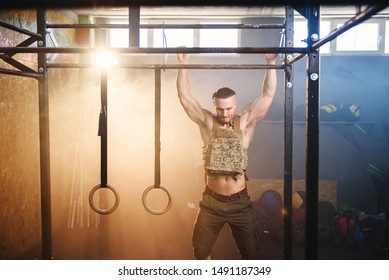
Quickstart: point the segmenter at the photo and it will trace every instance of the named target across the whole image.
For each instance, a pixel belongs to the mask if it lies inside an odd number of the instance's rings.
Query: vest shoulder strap
[[[240,131],[240,117],[239,115],[235,115],[233,119],[233,123],[234,131],[239,133]],[[220,123],[220,122],[216,116],[214,114],[213,118],[213,122],[212,131],[217,131],[219,127]]]
[[[237,115],[235,117],[234,115],[233,123],[234,127],[234,131],[238,133],[240,132],[240,117],[241,116]]]

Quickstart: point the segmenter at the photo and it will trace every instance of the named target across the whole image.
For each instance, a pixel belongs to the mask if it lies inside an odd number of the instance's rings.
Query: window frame
[[[336,49],[337,39],[339,38],[336,38],[327,43],[329,46],[329,52],[320,52],[321,55],[374,55],[389,56],[389,17],[379,17],[377,18],[371,18],[368,20],[357,25],[368,23],[377,23],[379,32],[378,37],[378,50],[374,51],[368,50],[355,50],[345,51]],[[230,19],[201,19],[191,20],[190,23],[181,19],[169,19],[165,20],[161,19],[146,19],[140,23],[143,24],[199,24],[230,24],[239,24],[242,19],[234,18]],[[330,23],[330,32],[336,29],[338,24],[343,24],[349,19],[345,17],[338,17],[336,18],[326,17],[321,19],[321,23],[325,21]],[[140,46],[151,48],[155,46],[154,41],[154,29],[148,28],[145,32],[147,46]],[[201,29],[193,29],[193,47],[200,47],[201,44],[200,39]],[[236,34],[237,38],[236,41],[239,47],[241,43],[241,29],[238,28]],[[113,19],[111,23],[127,23],[126,19],[121,20]],[[295,22],[306,22],[306,19],[302,18],[295,18]],[[228,56],[235,55],[235,56],[240,54],[231,54],[221,53],[217,56],[223,55]],[[321,34],[320,37],[323,38],[326,36]],[[203,55],[210,55],[208,54],[200,54]],[[293,40],[296,40],[295,36]]]
[[[337,50],[337,41],[336,41],[338,38],[333,39],[331,42],[331,46],[332,50],[331,54],[334,55],[352,56],[359,55],[384,55],[385,53],[385,40],[383,40],[385,36],[384,31],[384,24],[383,19],[377,18],[372,18],[368,20],[357,25],[360,25],[368,23],[377,23],[378,25],[378,35],[377,39],[378,49],[376,50]],[[338,24],[343,24],[345,23],[347,19],[345,18],[339,19],[341,18],[337,18],[332,20],[332,30],[336,29]],[[355,28],[357,26],[355,26],[351,28]]]

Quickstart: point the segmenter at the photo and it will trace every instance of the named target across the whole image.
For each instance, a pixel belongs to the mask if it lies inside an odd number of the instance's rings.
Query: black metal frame
[[[306,219],[305,224],[305,255],[306,259],[318,259],[318,200],[319,192],[318,188],[319,172],[319,71],[320,67],[319,54],[319,49],[313,48],[313,43],[319,38],[320,10],[319,5],[312,5],[308,8],[307,17],[309,22],[307,43],[310,50],[307,59],[307,63],[308,67],[307,71],[306,114],[306,152],[305,187],[305,194],[306,210],[305,215]]]
[[[292,259],[292,204],[293,182],[293,96],[294,92],[293,73],[292,65],[287,63],[291,55],[285,55],[284,60],[285,64],[284,75],[284,87],[285,91],[284,100],[284,253],[284,259]],[[288,47],[293,47],[294,35],[293,37],[294,27],[294,10],[290,7],[286,7],[285,22],[286,27],[284,32],[285,38],[284,46]]]
[[[319,140],[319,79],[320,59],[319,48],[326,43],[334,39],[345,31],[362,22],[386,8],[387,4],[377,4],[371,5],[324,38],[319,41],[320,8],[319,3],[307,2],[303,8],[295,9],[308,19],[308,48],[293,48],[293,12],[295,8],[287,6],[285,12],[285,25],[280,25],[143,25],[139,25],[139,12],[140,6],[129,7],[130,21],[128,25],[95,24],[97,25],[81,24],[66,25],[62,24],[46,24],[46,10],[40,7],[37,11],[37,34],[0,21],[0,26],[31,36],[16,47],[0,47],[1,59],[20,70],[0,69],[0,74],[15,75],[35,78],[38,80],[39,96],[40,157],[42,232],[42,259],[52,259],[51,197],[50,174],[50,159],[48,93],[48,68],[75,68],[92,67],[87,64],[47,64],[46,59],[46,53],[88,53],[100,50],[97,48],[52,48],[46,47],[46,34],[48,28],[129,28],[130,32],[137,35],[130,37],[129,48],[111,48],[110,52],[123,53],[161,54],[170,53],[265,53],[281,53],[285,54],[284,65],[279,66],[255,65],[140,65],[121,65],[120,67],[139,69],[177,69],[181,68],[196,69],[284,69],[285,96],[284,127],[284,208],[286,214],[284,220],[284,259],[292,259],[292,237],[291,224],[292,194],[293,118],[293,63],[307,55],[307,118],[306,181],[306,259],[318,259],[317,220],[318,216]],[[284,47],[269,48],[139,48],[139,28],[238,28],[242,29],[271,28],[281,28],[285,29],[285,40]],[[17,53],[36,53],[38,57],[38,70],[36,71],[11,58]],[[37,41],[39,47],[27,47]]]
[[[48,79],[46,63],[46,56],[43,52],[38,55],[38,71],[41,73],[38,79],[39,105],[39,131],[40,153],[41,201],[41,211],[42,243],[42,259],[52,259],[52,229],[51,208],[50,159],[50,144],[49,121],[49,107],[48,84]],[[45,47],[46,45],[46,11],[41,9],[37,10],[37,31],[41,36],[38,45]]]

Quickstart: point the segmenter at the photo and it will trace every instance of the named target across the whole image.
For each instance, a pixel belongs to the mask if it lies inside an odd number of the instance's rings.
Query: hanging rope
[[[162,32],[162,36],[163,48],[167,48],[167,39],[165,31],[165,28],[163,28]],[[163,66],[165,66],[167,64],[167,60],[168,54],[164,53],[163,54]]]
[[[119,202],[119,198],[118,194],[115,189],[111,186],[107,184],[107,127],[108,129],[107,120],[107,71],[105,70],[101,70],[101,108],[99,118],[99,123],[98,134],[101,138],[101,146],[100,144],[101,152],[100,171],[101,179],[101,183],[95,186],[91,191],[89,195],[89,203],[92,209],[96,212],[100,214],[109,214],[116,210],[118,206]],[[96,191],[101,188],[106,188],[111,190],[115,196],[115,200],[114,204],[111,208],[106,210],[102,209],[95,205],[94,200],[94,195]]]
[[[143,193],[142,198],[142,202],[145,209],[150,213],[156,215],[160,215],[165,213],[171,208],[172,200],[169,191],[165,187],[161,186],[161,175],[160,156],[161,146],[160,137],[161,115],[161,69],[155,69],[155,150],[154,185],[147,187]],[[164,209],[156,210],[148,206],[147,201],[147,197],[149,192],[154,189],[161,189],[165,192],[168,197],[168,202]]]

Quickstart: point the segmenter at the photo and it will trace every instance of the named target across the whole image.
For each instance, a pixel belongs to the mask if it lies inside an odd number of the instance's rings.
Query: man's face
[[[231,96],[231,97],[221,99],[215,98],[214,101],[215,108],[216,110],[216,114],[218,118],[221,122],[223,124],[227,124],[233,119],[237,105],[237,101],[235,96]]]

